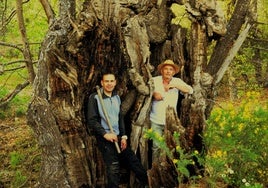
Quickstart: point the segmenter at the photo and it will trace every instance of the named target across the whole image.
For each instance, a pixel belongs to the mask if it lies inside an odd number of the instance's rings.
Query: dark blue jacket
[[[101,105],[97,92],[90,94],[89,99],[87,105],[86,115],[87,123],[88,128],[93,130],[96,135],[96,136],[100,136],[102,137],[107,133],[111,132],[106,120],[106,118],[104,115]],[[124,119],[121,112],[121,102],[120,98],[117,94],[116,92],[113,92],[112,96],[110,97],[106,95],[102,92],[102,87],[101,90],[103,101],[105,108],[110,120],[114,133],[120,136],[125,135],[125,128]]]

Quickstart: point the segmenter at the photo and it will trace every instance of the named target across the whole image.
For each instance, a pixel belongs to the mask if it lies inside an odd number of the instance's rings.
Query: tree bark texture
[[[126,127],[129,131],[131,148],[139,155],[144,166],[148,168],[148,141],[143,136],[145,129],[150,127],[148,116],[150,110],[153,87],[151,77],[157,74],[155,67],[165,59],[173,59],[182,69],[180,77],[194,88],[194,94],[185,98],[180,106],[180,121],[185,130],[186,141],[184,145],[187,151],[197,149],[201,151],[203,147],[200,135],[205,125],[205,121],[209,114],[212,106],[206,99],[210,94],[213,98],[212,77],[204,71],[206,67],[206,50],[208,35],[212,38],[215,33],[219,35],[225,32],[218,29],[224,27],[222,22],[217,22],[218,27],[213,27],[212,18],[216,14],[205,14],[207,10],[216,13],[212,9],[216,7],[204,2],[200,4],[188,1],[188,9],[192,14],[193,22],[190,41],[186,38],[187,30],[171,24],[172,14],[170,10],[171,4],[177,2],[169,0],[151,0],[125,1],[113,0],[109,1],[103,0],[85,0],[82,11],[75,17],[73,13],[75,1],[60,0],[60,6],[61,14],[59,20],[55,19],[51,24],[50,29],[42,45],[37,76],[34,83],[34,95],[28,110],[28,121],[35,132],[42,150],[42,166],[39,187],[105,187],[105,169],[100,154],[97,149],[95,139],[90,130],[86,128],[85,113],[85,104],[90,93],[94,91],[100,79],[101,70],[111,70],[118,75],[117,89],[122,99],[122,108],[126,118]],[[170,178],[176,177],[176,173],[166,176]],[[131,187],[137,186],[132,180]],[[201,18],[208,18],[204,23]],[[165,163],[171,163],[168,158]],[[202,13],[198,12],[202,6]]]

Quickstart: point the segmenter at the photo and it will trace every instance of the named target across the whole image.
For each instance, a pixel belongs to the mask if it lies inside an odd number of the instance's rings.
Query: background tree
[[[33,12],[32,10],[26,12],[29,14],[24,14],[23,8],[34,7],[33,2],[25,1],[26,2],[18,1],[5,1],[0,5],[1,19],[1,26],[0,30],[1,34],[0,47],[1,45],[0,58],[1,62],[0,67],[1,87],[0,92],[1,93],[0,106],[6,107],[9,102],[19,93],[28,86],[30,82],[32,83],[34,79],[35,75],[34,65],[37,61],[40,42],[43,37],[42,32],[45,20],[42,21],[42,18],[38,16],[40,9],[35,7],[37,12]],[[37,21],[40,28],[33,28],[36,24]],[[32,17],[37,17],[33,23],[31,16]],[[27,33],[29,30],[31,27],[31,31]]]
[[[238,53],[229,68],[229,73],[228,78],[230,86],[228,90],[230,91],[230,95],[231,99],[236,99],[243,95],[248,89],[255,89],[260,88],[267,87],[267,63],[265,59],[267,55],[267,40],[265,39],[267,35],[267,26],[266,21],[268,16],[267,11],[267,2],[261,1],[256,1],[252,3],[250,15],[248,13],[249,21],[252,25],[250,32]],[[225,78],[221,84],[227,83]],[[224,85],[220,88],[224,87],[227,89]],[[231,9],[232,4],[229,8]]]

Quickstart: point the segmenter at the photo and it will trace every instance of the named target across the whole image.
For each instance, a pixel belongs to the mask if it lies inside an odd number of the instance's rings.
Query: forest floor
[[[35,138],[32,130],[27,124],[25,116],[20,118],[16,118],[3,121],[0,120],[0,188],[12,187],[16,188],[21,187],[33,187],[36,182],[38,176],[38,172],[40,167],[40,152]]]
[[[21,187],[33,187],[37,183],[37,179],[39,175],[39,171],[41,162],[41,153],[36,140],[34,134],[32,130],[28,125],[25,117],[21,117],[19,118],[10,118],[7,120],[0,120],[0,188],[5,188],[12,187],[16,188]],[[268,89],[266,89],[262,95],[264,101],[267,101]],[[227,99],[221,98],[219,102],[227,101]]]

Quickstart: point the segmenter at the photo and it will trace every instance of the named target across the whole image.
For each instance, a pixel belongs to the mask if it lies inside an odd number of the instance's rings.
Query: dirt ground
[[[7,187],[34,187],[38,174],[40,162],[40,152],[38,148],[36,140],[34,138],[33,132],[26,122],[25,118],[13,118],[15,119],[6,120],[4,121],[0,120],[0,188]]]

